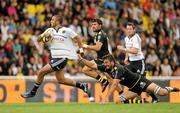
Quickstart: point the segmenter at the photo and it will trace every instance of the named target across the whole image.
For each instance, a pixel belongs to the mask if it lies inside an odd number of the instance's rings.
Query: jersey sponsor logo
[[[146,83],[144,82],[140,82],[140,87],[143,89],[145,87]]]
[[[140,70],[138,68],[137,73],[140,73]]]

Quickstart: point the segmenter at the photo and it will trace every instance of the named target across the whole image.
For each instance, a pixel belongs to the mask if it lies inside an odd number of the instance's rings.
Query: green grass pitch
[[[148,104],[119,104],[117,105],[113,103],[106,104],[90,103],[85,104],[79,103],[51,103],[47,104],[43,103],[32,103],[14,104],[9,104],[1,103],[0,106],[0,113],[180,113],[180,103],[173,104],[171,103],[166,103]]]

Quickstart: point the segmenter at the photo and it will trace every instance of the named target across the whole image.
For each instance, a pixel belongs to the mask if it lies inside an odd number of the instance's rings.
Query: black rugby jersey
[[[102,30],[98,32],[97,32],[95,36],[94,43],[95,44],[97,42],[101,42],[102,43],[102,47],[101,48],[97,53],[97,57],[98,59],[102,59],[103,57],[104,56],[110,53],[108,48],[109,46],[109,41],[108,37],[104,31]]]
[[[111,70],[106,70],[104,65],[98,65],[98,70],[105,72],[107,72],[111,77],[115,79],[119,79],[120,80],[120,84],[127,86],[129,88],[133,88],[135,85],[140,79],[140,75],[137,74],[132,72],[126,67],[123,66],[119,64],[115,64],[117,65]]]

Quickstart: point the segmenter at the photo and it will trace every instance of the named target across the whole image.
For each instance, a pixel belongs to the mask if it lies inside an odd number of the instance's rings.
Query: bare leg
[[[136,93],[129,91],[127,91],[123,93],[118,97],[117,98],[115,101],[117,104],[120,103],[122,103],[127,100],[130,99],[134,98],[138,96]]]
[[[46,64],[45,66],[38,71],[37,76],[36,82],[37,84],[41,84],[43,82],[44,78],[45,75],[49,73],[53,72],[53,70],[49,64]]]
[[[76,82],[74,80],[67,78],[64,77],[64,72],[65,74],[64,68],[60,70],[55,72],[56,79],[57,79],[59,83],[71,86],[75,86],[76,84]]]
[[[65,71],[64,68],[60,70],[55,72],[56,79],[57,79],[60,84],[62,84],[76,87],[82,89],[84,92],[88,94],[88,96],[91,96],[90,92],[88,91],[88,87],[87,83],[80,83],[68,78],[65,78],[64,75]]]
[[[152,83],[147,87],[146,91],[149,92],[154,92],[154,93],[159,95],[160,96],[164,96],[170,93],[171,92],[179,92],[180,91],[179,88],[172,87],[168,87],[162,88],[154,83]]]
[[[41,68],[37,74],[37,78],[33,88],[31,91],[26,92],[20,95],[24,98],[27,98],[34,97],[37,91],[37,90],[42,82],[43,82],[44,78],[45,75],[49,73],[53,72],[53,70],[49,64],[47,64],[42,68]]]

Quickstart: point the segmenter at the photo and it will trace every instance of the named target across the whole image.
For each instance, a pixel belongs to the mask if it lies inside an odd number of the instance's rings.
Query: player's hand
[[[83,44],[83,48],[86,48],[84,49],[88,48],[88,45],[87,44]]]
[[[51,36],[52,35],[48,32],[45,32],[44,35],[44,37],[50,38]]]
[[[125,47],[124,49],[124,46],[118,45],[117,48],[119,50],[124,51]]]
[[[84,55],[84,51],[83,48],[79,48],[77,52],[77,54],[78,54],[82,57],[86,56]]]

